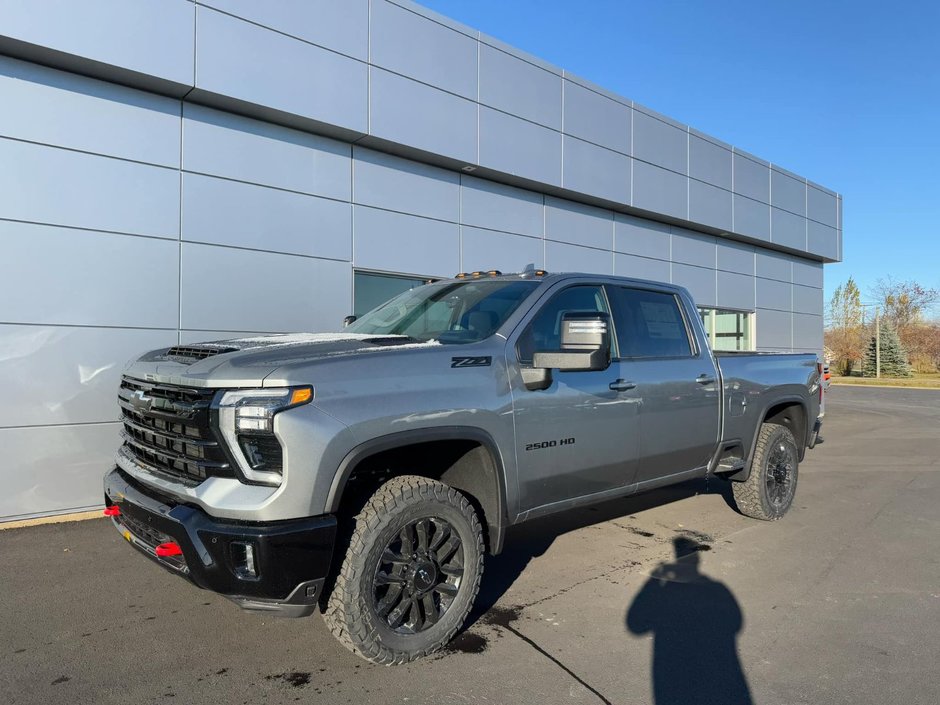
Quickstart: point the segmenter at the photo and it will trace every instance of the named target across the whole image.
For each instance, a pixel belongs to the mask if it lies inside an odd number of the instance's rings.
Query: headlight
[[[244,478],[250,482],[275,486],[280,484],[282,477],[282,449],[274,433],[274,416],[280,412],[309,402],[313,396],[312,387],[234,390],[225,392],[218,403],[219,423],[220,430]]]

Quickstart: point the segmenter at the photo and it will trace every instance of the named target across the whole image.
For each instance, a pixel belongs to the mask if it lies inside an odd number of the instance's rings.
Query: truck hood
[[[440,344],[436,341],[420,342],[407,336],[388,336],[346,333],[302,333],[240,338],[177,346],[151,351],[130,364],[124,373],[137,378],[165,383],[212,387],[247,386],[261,386],[265,378],[279,368],[360,354],[377,354],[405,349],[432,348]]]

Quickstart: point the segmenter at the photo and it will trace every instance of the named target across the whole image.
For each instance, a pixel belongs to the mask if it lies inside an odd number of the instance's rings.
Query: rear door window
[[[611,286],[607,288],[611,300],[618,344],[621,358],[692,357],[693,351],[688,330],[678,299],[674,294],[627,287]]]

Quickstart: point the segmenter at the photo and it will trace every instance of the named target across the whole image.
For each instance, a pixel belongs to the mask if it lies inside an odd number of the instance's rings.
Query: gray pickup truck
[[[124,441],[105,483],[106,513],[129,543],[164,567],[245,607],[290,616],[310,615],[319,606],[336,638],[373,663],[403,663],[445,646],[462,625],[479,590],[485,552],[500,553],[508,527],[533,518],[710,474],[730,480],[739,511],[756,519],[777,520],[792,506],[801,457],[818,439],[822,417],[820,365],[813,354],[712,353],[693,301],[682,287],[618,277],[529,271],[519,274],[476,272],[412,289],[354,321],[340,333],[279,335],[170,347],[148,353],[126,367],[119,391]]]

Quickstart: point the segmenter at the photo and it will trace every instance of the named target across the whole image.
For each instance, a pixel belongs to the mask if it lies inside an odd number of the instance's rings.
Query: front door
[[[524,328],[515,346],[509,350],[520,498],[520,509],[525,511],[622,488],[632,483],[636,468],[638,430],[636,397],[629,392],[610,388],[623,376],[616,361],[605,371],[553,372],[553,382],[548,389],[532,391],[525,388],[518,370],[520,366],[531,365],[533,352],[560,349],[560,326],[562,314],[573,311],[611,312],[602,285],[570,285],[556,293],[543,304]]]

